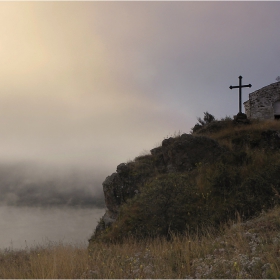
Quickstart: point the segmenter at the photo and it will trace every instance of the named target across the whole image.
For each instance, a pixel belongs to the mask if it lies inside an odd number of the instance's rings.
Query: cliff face
[[[115,173],[107,177],[103,184],[104,195],[107,209],[105,214],[101,219],[90,241],[101,240],[107,241],[114,240],[122,240],[131,235],[138,238],[161,235],[166,237],[172,232],[183,233],[187,231],[190,233],[209,225],[219,225],[229,219],[234,219],[237,212],[245,218],[249,218],[279,203],[280,183],[280,121],[247,123],[239,123],[232,121],[215,121],[193,134],[184,134],[180,136],[163,140],[161,146],[150,150],[151,154],[137,157],[134,161],[118,165]]]
[[[211,163],[221,156],[226,149],[220,146],[217,141],[203,136],[195,136],[188,134],[183,134],[179,137],[166,139],[162,141],[162,146],[155,148],[150,151],[152,155],[143,156],[136,158],[134,162],[122,163],[117,166],[116,172],[107,177],[103,183],[103,187],[105,199],[105,203],[107,208],[105,215],[101,219],[95,231],[95,235],[99,234],[115,222],[118,216],[120,207],[129,199],[140,193],[143,186],[153,177],[160,174],[185,172],[193,170],[197,165],[202,164]]]

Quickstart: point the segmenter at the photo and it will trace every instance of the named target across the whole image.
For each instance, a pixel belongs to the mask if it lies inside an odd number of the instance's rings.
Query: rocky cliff
[[[136,158],[134,162],[122,163],[117,166],[116,172],[106,178],[103,184],[105,202],[107,209],[105,214],[102,218],[97,227],[94,235],[97,235],[103,231],[109,226],[116,221],[119,213],[120,206],[125,203],[128,199],[133,197],[141,192],[141,187],[151,178],[157,174],[172,173],[189,171],[195,168],[198,164],[207,163],[211,163],[221,156],[222,153],[225,152],[225,148],[220,146],[217,141],[203,136],[195,136],[188,134],[183,134],[180,136],[175,138],[171,137],[162,141],[162,146],[155,148],[150,151],[152,155],[148,155]]]
[[[215,121],[194,134],[182,134],[181,136],[164,139],[161,146],[152,149],[148,155],[136,157],[134,161],[118,165],[115,173],[107,177],[103,183],[104,196],[107,209],[105,214],[101,219],[90,241],[101,240],[121,240],[130,235],[140,238],[148,236],[163,235],[168,235],[171,231],[180,233],[196,231],[201,227],[209,225],[217,225],[235,217],[237,212],[245,218],[253,216],[265,209],[273,207],[278,201],[280,190],[280,121],[267,122],[239,123],[233,121]]]

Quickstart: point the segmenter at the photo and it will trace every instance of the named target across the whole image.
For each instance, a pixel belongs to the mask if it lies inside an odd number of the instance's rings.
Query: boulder
[[[248,119],[246,114],[242,113],[239,112],[237,115],[234,115],[234,122],[239,123],[248,124],[250,123],[249,119]]]

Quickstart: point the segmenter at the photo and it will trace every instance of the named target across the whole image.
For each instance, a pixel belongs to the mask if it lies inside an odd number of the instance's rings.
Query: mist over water
[[[49,242],[60,242],[86,245],[89,238],[94,231],[98,221],[105,212],[105,208],[104,197],[102,187],[102,182],[106,176],[101,171],[97,172],[89,168],[48,166],[42,164],[26,162],[19,163],[0,163],[0,245],[0,249],[8,248],[21,249],[38,245],[43,245]]]
[[[104,201],[102,187],[102,183],[105,175],[100,174],[95,174],[93,170],[82,169],[71,167],[73,168],[52,167],[40,164],[25,163],[9,164],[0,163],[0,189],[1,193],[0,200],[0,205],[42,207],[63,206],[98,207],[104,207]]]

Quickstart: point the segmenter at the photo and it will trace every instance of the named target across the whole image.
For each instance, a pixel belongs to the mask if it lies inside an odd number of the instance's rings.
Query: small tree
[[[204,112],[204,118],[203,118],[205,123],[208,124],[215,120],[215,117],[211,114],[207,112]]]
[[[192,133],[195,132],[204,126],[210,123],[215,120],[215,117],[211,114],[206,111],[205,113],[204,111],[204,116],[203,121],[201,118],[197,118],[198,122],[192,129]]]
[[[280,79],[280,76],[277,76],[276,78],[276,82],[277,80],[279,83]]]

